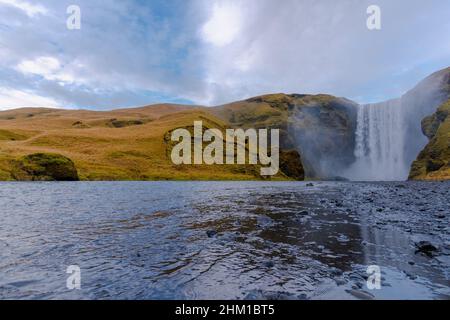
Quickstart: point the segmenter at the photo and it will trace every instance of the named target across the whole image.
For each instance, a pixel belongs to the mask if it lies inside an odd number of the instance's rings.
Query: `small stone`
[[[415,244],[415,245],[417,249],[416,253],[420,252],[426,254],[427,256],[431,256],[433,252],[439,251],[438,250],[438,248],[429,242],[427,241],[421,241]]]
[[[412,280],[416,280],[417,278],[418,277],[406,271],[403,271],[407,277],[411,279]]]
[[[211,238],[217,235],[217,231],[213,230],[208,230],[206,233],[209,238]]]
[[[364,300],[373,300],[375,297],[371,294],[365,291],[352,289],[353,290],[346,290],[346,292],[350,294],[359,299]]]

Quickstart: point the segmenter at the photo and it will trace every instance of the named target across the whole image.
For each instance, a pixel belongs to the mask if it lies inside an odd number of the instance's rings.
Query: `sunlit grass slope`
[[[256,166],[218,165],[187,165],[177,166],[172,164],[168,150],[167,132],[177,128],[192,126],[194,121],[201,120],[212,126],[226,128],[225,123],[200,107],[183,106],[166,104],[132,109],[127,109],[102,112],[79,110],[40,109],[28,108],[0,112],[0,180],[14,180],[14,171],[18,161],[25,156],[38,153],[58,154],[73,160],[81,180],[249,180],[262,179],[258,173],[260,169]],[[280,174],[274,179],[288,179],[284,174]]]

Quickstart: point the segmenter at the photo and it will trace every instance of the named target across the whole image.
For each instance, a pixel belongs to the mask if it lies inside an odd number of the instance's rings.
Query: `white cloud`
[[[12,6],[16,8],[21,10],[30,17],[33,17],[39,14],[45,15],[49,12],[48,11],[44,6],[37,4],[33,4],[25,1],[17,0],[0,0],[0,4]]]
[[[63,85],[69,83],[75,83],[75,76],[65,68],[61,64],[59,60],[53,57],[39,57],[33,60],[26,60],[22,61],[16,66],[16,70],[26,75],[32,74],[41,76],[47,80],[54,80],[59,82]]]
[[[5,110],[17,108],[28,107],[42,107],[53,108],[58,107],[58,103],[55,100],[32,93],[4,87],[0,87],[0,110]]]
[[[230,44],[239,34],[242,23],[239,4],[229,1],[215,2],[212,8],[210,19],[205,23],[202,29],[203,40],[219,47]]]
[[[329,93],[368,102],[396,96],[433,71],[448,66],[450,54],[450,24],[448,17],[450,1],[438,0],[431,7],[421,0],[376,0],[382,10],[382,31],[368,32],[366,25],[366,10],[373,0],[220,0],[164,1],[114,0],[106,1],[76,0],[88,15],[80,33],[65,29],[65,10],[70,1],[0,0],[0,14],[4,28],[0,25],[0,86],[19,89],[46,97],[52,97],[65,106],[91,108],[112,108],[118,106],[131,106],[156,102],[191,101],[197,104],[215,105],[272,92],[301,93]],[[12,6],[23,9],[24,14],[12,14]],[[48,13],[43,20],[39,18],[44,12]],[[46,7],[39,8],[38,3],[44,3]]]
[[[17,65],[16,69],[24,74],[31,74],[43,76],[44,78],[49,79],[57,72],[62,68],[58,59],[51,57],[40,57],[33,60],[25,60],[21,62]]]
[[[450,5],[448,1],[436,1],[436,6],[429,6],[419,0],[401,1],[378,0],[383,13],[382,31],[369,31],[366,26],[366,9],[371,4],[370,0],[353,1],[317,0],[232,0],[225,2],[221,0],[200,1],[200,7],[207,5],[211,7],[202,30],[202,40],[207,41],[203,49],[205,53],[204,65],[206,90],[204,102],[214,105],[272,92],[299,93],[327,93],[350,98],[364,97],[358,102],[368,102],[377,97],[389,98],[401,95],[405,87],[409,88],[422,78],[439,68],[448,66],[449,49],[447,40],[450,29],[447,13]],[[408,73],[396,77],[395,72],[409,67]]]

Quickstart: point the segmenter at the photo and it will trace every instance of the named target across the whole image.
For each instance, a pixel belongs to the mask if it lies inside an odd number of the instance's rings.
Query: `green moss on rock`
[[[431,180],[450,179],[450,100],[449,100],[439,108],[435,114],[424,119],[422,123],[422,127],[424,134],[431,140],[420,154],[412,166],[409,178],[413,180]]]
[[[300,154],[295,150],[290,150],[286,151],[280,151],[280,170],[287,176],[296,180],[303,181],[305,178],[305,174]]]
[[[15,161],[12,172],[12,175],[15,180],[24,181],[78,181],[79,179],[77,171],[72,160],[60,154],[46,153],[37,153],[35,154],[27,155]]]

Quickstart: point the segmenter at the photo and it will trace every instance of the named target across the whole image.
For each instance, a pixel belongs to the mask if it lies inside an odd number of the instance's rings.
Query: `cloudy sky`
[[[428,74],[450,65],[450,1],[446,0],[282,0],[49,0],[45,1],[23,0],[0,0],[0,110],[28,106],[50,106],[68,108],[110,109],[118,107],[137,106],[162,102],[216,105],[265,93],[327,93],[350,98],[362,103],[378,101],[401,95]],[[367,7],[373,4],[380,6],[382,27],[380,31],[369,31],[366,25]],[[81,30],[70,30],[66,27],[67,7],[74,4],[81,8]]]

